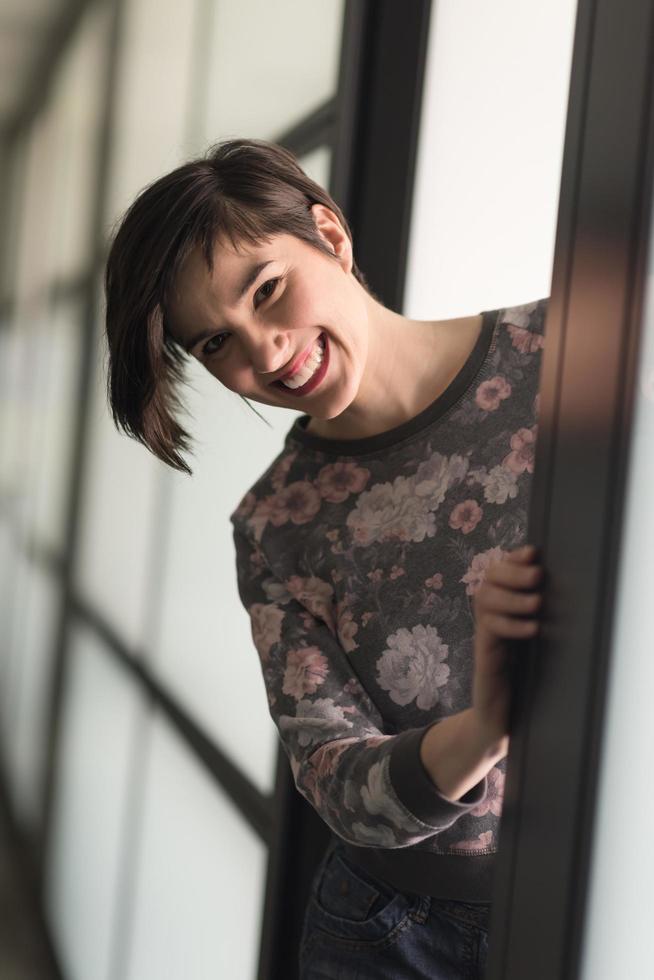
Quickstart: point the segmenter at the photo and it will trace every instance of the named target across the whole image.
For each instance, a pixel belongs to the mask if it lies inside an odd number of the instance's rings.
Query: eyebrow
[[[257,279],[264,268],[265,268],[274,261],[271,259],[251,265],[247,270],[236,292],[234,302],[238,302],[245,294]],[[189,353],[200,343],[204,340],[215,335],[216,327],[208,331],[204,331],[190,338],[190,340],[183,345],[184,350]]]

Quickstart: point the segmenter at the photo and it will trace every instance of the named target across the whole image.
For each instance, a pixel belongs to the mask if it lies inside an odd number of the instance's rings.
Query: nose
[[[292,352],[292,348],[287,335],[284,330],[268,324],[248,333],[246,342],[252,366],[256,374],[262,375],[262,380],[266,380],[265,376],[275,374],[289,361]]]

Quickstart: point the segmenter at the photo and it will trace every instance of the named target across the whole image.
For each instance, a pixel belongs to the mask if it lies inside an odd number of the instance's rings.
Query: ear
[[[337,216],[331,209],[321,203],[315,203],[311,208],[315,224],[318,232],[338,258],[345,272],[349,273],[352,268],[353,257],[350,239]]]

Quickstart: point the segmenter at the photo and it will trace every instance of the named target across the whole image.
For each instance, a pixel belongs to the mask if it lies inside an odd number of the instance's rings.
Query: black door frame
[[[541,635],[519,649],[510,749],[492,906],[487,980],[573,980],[579,974],[608,674],[612,654],[611,633],[641,326],[654,160],[652,78],[654,6],[650,0],[581,0],[578,7],[551,294],[547,317],[540,392],[539,426],[528,538],[541,546],[547,577]]]

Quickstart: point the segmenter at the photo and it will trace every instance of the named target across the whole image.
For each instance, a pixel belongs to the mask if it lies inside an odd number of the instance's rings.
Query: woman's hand
[[[543,577],[543,567],[537,563],[537,550],[532,544],[506,553],[502,560],[490,564],[483,582],[475,594],[473,604],[475,619],[474,655],[475,659],[473,682],[472,705],[480,730],[490,743],[502,744],[508,752],[508,730],[511,693],[509,647],[507,640],[531,638],[539,631],[539,612],[542,602],[541,584]]]

